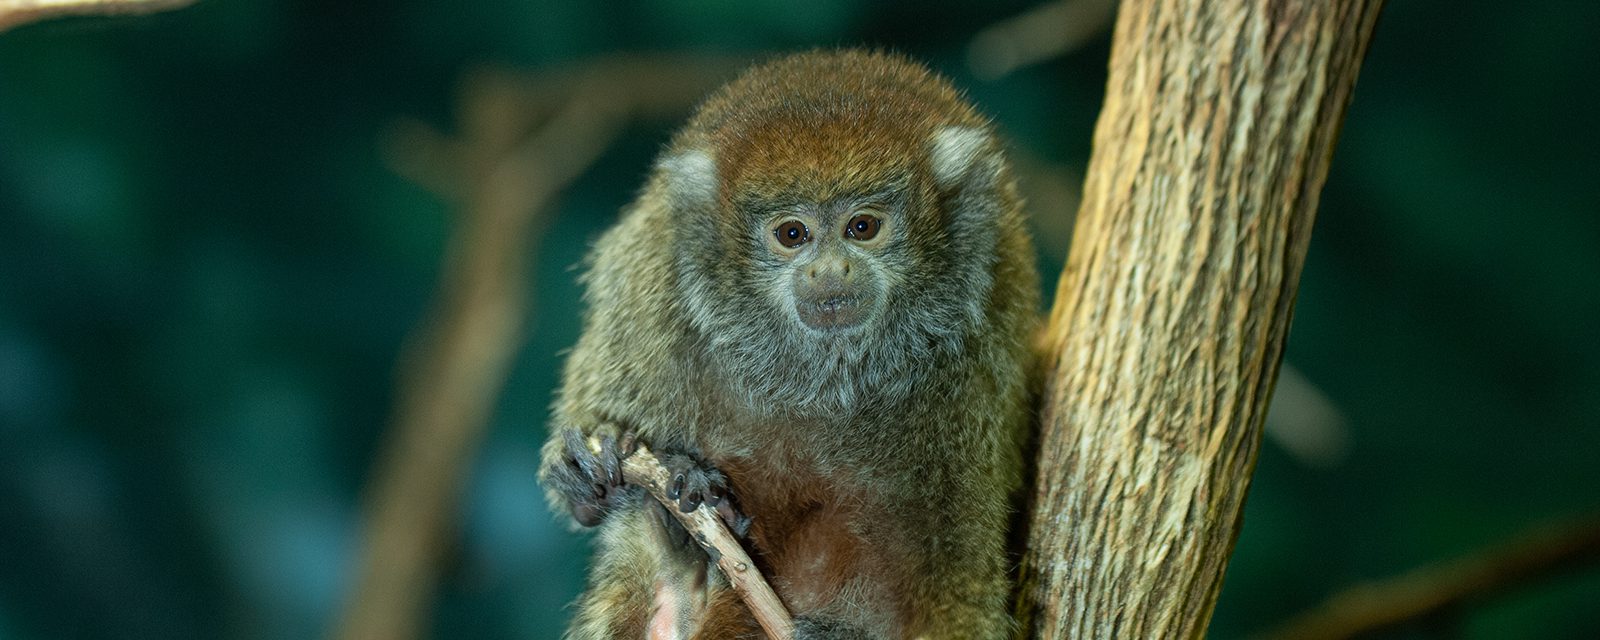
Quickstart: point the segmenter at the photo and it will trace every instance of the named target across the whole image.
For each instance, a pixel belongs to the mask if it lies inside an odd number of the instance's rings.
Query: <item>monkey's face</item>
[[[802,212],[781,214],[769,223],[770,231],[764,245],[773,259],[767,261],[767,268],[777,271],[776,277],[768,277],[775,302],[792,309],[796,320],[808,330],[822,332],[846,332],[870,325],[883,299],[886,282],[883,250],[895,234],[895,226],[882,206],[846,203],[842,205],[811,207]]]
[[[902,131],[884,120],[835,119],[779,127],[769,123],[663,159],[661,193],[675,217],[674,252],[683,289],[677,301],[696,330],[704,350],[750,406],[759,410],[841,412],[906,395],[940,359],[960,352],[969,334],[983,327],[1003,203],[998,152],[987,129],[959,126]]]

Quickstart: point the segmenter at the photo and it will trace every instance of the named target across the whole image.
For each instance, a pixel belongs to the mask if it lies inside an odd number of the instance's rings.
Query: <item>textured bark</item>
[[[1073,244],[1048,327],[1040,455],[1024,562],[1021,604],[1039,638],[1190,638],[1204,635],[1240,524],[1240,517],[1282,351],[1320,189],[1358,69],[1382,3],[1378,0],[1127,0],[1117,17],[1106,100],[1097,128]]]

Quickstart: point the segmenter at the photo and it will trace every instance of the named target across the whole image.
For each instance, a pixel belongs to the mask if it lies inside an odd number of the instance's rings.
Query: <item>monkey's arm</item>
[[[901,450],[905,460],[886,484],[886,511],[880,515],[887,530],[901,532],[878,545],[895,567],[906,609],[905,636],[933,639],[1000,639],[1010,637],[1014,626],[1008,608],[1011,586],[1007,537],[1012,510],[1011,499],[1021,481],[1021,452],[1017,440],[1025,434],[1027,396],[1020,380],[974,374],[949,393],[952,397],[989,398],[993,402],[982,408],[928,400],[917,404],[925,409],[912,418],[913,432],[940,424],[940,440],[908,438]],[[998,367],[1008,364],[1002,359],[992,363]]]
[[[673,276],[669,251],[649,233],[665,214],[657,208],[642,204],[624,214],[623,220],[596,243],[583,278],[588,306],[580,339],[565,363],[561,388],[553,405],[548,439],[542,450],[540,479],[553,510],[571,514],[580,526],[594,526],[623,499],[620,465],[636,438],[662,451],[681,449],[687,444],[675,425],[692,424],[695,417],[683,409],[686,393],[678,342],[683,334],[670,293]],[[600,452],[590,452],[585,443],[591,436],[602,442]]]

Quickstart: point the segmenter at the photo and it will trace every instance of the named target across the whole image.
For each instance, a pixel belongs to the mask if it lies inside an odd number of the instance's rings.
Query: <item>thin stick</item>
[[[634,452],[621,462],[625,482],[644,488],[665,506],[667,510],[681,523],[722,571],[734,589],[750,610],[758,623],[772,640],[788,640],[792,639],[794,626],[791,616],[737,540],[727,528],[713,508],[707,507],[684,513],[676,506],[677,502],[667,497],[664,491],[670,480],[670,473],[644,445],[638,445]],[[598,449],[598,442],[591,441],[591,446]]]

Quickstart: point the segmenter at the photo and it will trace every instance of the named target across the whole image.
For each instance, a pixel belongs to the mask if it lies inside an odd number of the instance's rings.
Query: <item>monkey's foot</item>
[[[563,464],[557,464],[548,471],[546,480],[550,487],[568,499],[573,517],[581,525],[588,527],[599,525],[609,510],[611,497],[619,493],[624,484],[621,460],[633,452],[637,440],[632,432],[617,436],[605,433],[598,434],[599,452],[592,450],[584,433],[574,429],[563,430],[564,454]]]
[[[727,478],[722,472],[685,454],[669,453],[659,457],[669,473],[669,480],[665,494],[670,499],[677,500],[679,510],[686,513],[696,510],[702,503],[715,510],[735,536],[744,537],[750,526],[752,520],[737,508],[737,500],[729,491]]]

